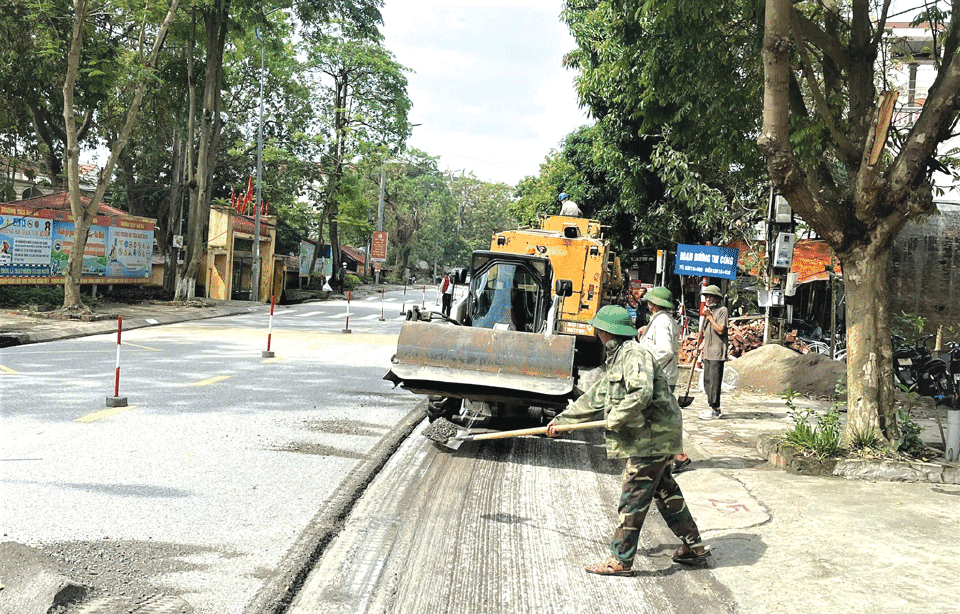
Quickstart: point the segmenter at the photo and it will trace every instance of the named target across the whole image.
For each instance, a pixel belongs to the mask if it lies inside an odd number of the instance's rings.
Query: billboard
[[[730,247],[688,245],[678,244],[675,262],[675,274],[734,279],[736,278],[737,269],[739,258],[739,249]]]
[[[371,248],[371,255],[370,260],[376,262],[385,262],[387,255],[388,233],[384,231],[376,231],[372,233]]]
[[[69,213],[61,211],[41,210],[0,204],[0,284],[54,284],[63,283],[69,257],[74,245],[75,225]],[[151,277],[154,221],[141,218],[97,216],[91,225],[82,260],[81,283],[111,284],[120,283],[139,283]]]

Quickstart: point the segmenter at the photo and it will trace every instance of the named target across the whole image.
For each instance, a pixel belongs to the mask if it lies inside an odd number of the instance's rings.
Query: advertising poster
[[[150,277],[153,235],[152,231],[133,228],[111,227],[108,231],[107,243],[109,246],[106,259],[106,273],[108,277],[140,278]]]
[[[53,226],[52,215],[43,218],[34,210],[21,211],[12,207],[0,208],[0,276],[35,277],[50,276],[50,255]]]
[[[106,229],[99,226],[91,226],[87,242],[85,246],[81,276],[105,276],[107,263],[105,255]],[[65,275],[67,268],[67,262],[74,243],[74,234],[75,230],[73,222],[58,221],[54,223],[54,232],[51,255],[51,275]]]
[[[0,205],[0,284],[58,284],[63,282],[69,257],[75,241],[75,226],[68,212],[18,207],[14,205]],[[82,262],[81,283],[111,284],[116,283],[140,283],[151,276],[154,221],[143,218],[100,216],[95,218],[90,228]]]
[[[316,247],[311,243],[305,242],[301,242],[300,249],[299,276],[304,277],[309,276],[308,270]],[[324,245],[322,254],[318,257],[314,266],[313,273],[330,276],[332,272],[331,249],[329,245]]]

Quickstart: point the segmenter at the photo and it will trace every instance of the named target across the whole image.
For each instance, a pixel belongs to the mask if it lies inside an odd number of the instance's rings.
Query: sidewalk
[[[0,310],[0,348],[4,347],[116,332],[118,316],[122,316],[123,330],[249,313],[269,312],[270,304],[236,300],[224,301],[202,298],[196,298],[185,302],[148,301],[136,304],[101,304],[96,310],[82,318],[62,320],[53,318],[50,312],[32,314],[26,310],[8,309]],[[397,287],[389,285],[375,286],[361,286],[352,292],[353,300],[380,293],[382,289],[391,290]],[[344,295],[330,294],[321,298],[313,298],[305,301],[345,299]]]
[[[53,319],[50,312],[34,314],[24,311],[7,309],[0,312],[0,347],[42,342],[93,335],[115,333],[117,329],[117,317],[122,316],[123,331],[145,327],[269,310],[269,304],[259,304],[246,301],[217,301],[209,299],[196,299],[185,302],[148,302],[137,304],[104,304],[81,319]]]
[[[943,614],[960,612],[955,598],[960,592],[955,545],[960,543],[960,485],[920,481],[926,474],[905,472],[918,480],[913,482],[800,475],[775,467],[756,446],[765,437],[784,432],[794,425],[781,398],[741,391],[722,394],[722,419],[703,422],[696,415],[706,409],[705,395],[695,389],[695,402],[683,411],[686,449],[693,462],[678,478],[705,540],[713,550],[711,571],[728,588],[743,614],[818,612],[844,614],[848,612]],[[794,405],[824,413],[831,407],[828,402],[795,397]],[[925,443],[940,442],[939,429],[932,420],[921,420]],[[953,476],[959,475],[954,463]]]

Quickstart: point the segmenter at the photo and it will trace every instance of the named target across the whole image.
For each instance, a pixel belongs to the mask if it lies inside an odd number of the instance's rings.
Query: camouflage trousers
[[[658,457],[628,458],[623,475],[622,490],[618,508],[619,524],[615,532],[611,547],[612,554],[626,566],[631,566],[637,551],[640,531],[651,502],[655,500],[660,513],[673,533],[691,548],[701,545],[699,530],[686,504],[679,486],[672,475],[673,455]]]

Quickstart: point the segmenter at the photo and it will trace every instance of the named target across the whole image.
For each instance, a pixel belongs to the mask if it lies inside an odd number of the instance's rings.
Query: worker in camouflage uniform
[[[606,368],[605,375],[547,426],[547,436],[556,437],[555,425],[606,419],[606,446],[608,458],[627,458],[618,510],[619,522],[611,546],[612,557],[586,568],[586,572],[604,575],[631,575],[642,525],[651,502],[655,500],[660,513],[673,533],[683,540],[672,561],[689,565],[704,566],[709,553],[702,544],[698,528],[686,504],[679,486],[672,475],[673,458],[682,448],[681,412],[664,373],[648,350],[634,340],[637,332],[626,309],[610,305],[602,308],[591,321],[604,345]]]

